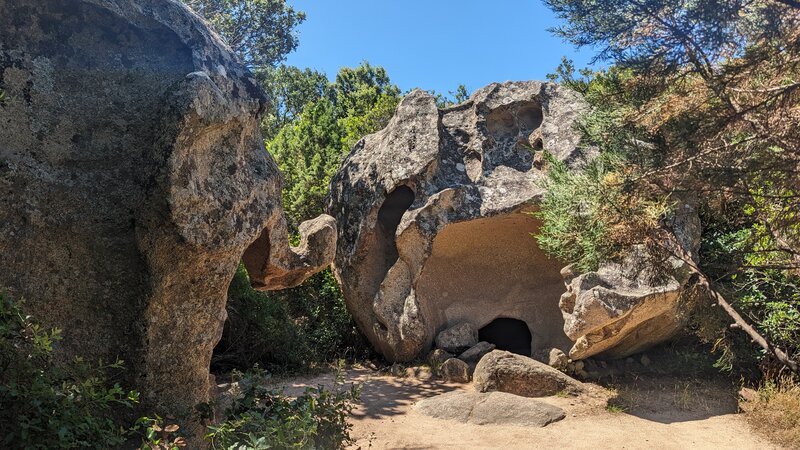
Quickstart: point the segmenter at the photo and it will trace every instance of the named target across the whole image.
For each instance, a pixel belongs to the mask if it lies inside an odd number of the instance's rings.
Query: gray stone
[[[0,0],[0,82],[6,95],[0,109],[0,286],[27,300],[26,308],[46,326],[64,330],[59,352],[65,360],[80,355],[88,361],[125,359],[128,378],[121,381],[141,391],[144,404],[161,406],[172,412],[185,412],[213,397],[209,363],[226,319],[227,288],[246,249],[257,239],[262,248],[249,251],[245,260],[254,282],[264,290],[292,286],[329,262],[335,251],[336,226],[329,216],[303,226],[304,242],[299,249],[290,249],[281,202],[281,174],[264,147],[259,125],[267,100],[248,70],[235,59],[228,46],[182,3],[174,0]]]
[[[558,266],[540,250],[530,234],[536,232],[540,223],[529,214],[545,190],[546,165],[535,164],[535,152],[544,149],[574,168],[583,160],[579,148],[580,132],[572,125],[588,105],[573,91],[556,84],[530,81],[492,84],[476,91],[466,103],[440,111],[433,96],[418,90],[406,95],[386,129],[359,140],[332,180],[327,212],[336,217],[340,233],[334,268],[348,306],[357,323],[374,347],[390,361],[410,361],[428,348],[439,330],[468,321],[480,328],[498,317],[516,318],[529,324],[535,346],[567,349],[572,345],[562,330],[563,321],[556,302],[564,289]]]
[[[479,392],[498,391],[529,397],[537,397],[553,395],[560,392],[576,393],[582,390],[582,383],[547,365],[528,357],[504,351],[496,350],[489,353],[479,361],[473,375],[475,387]]]
[[[554,348],[550,350],[548,357],[548,365],[558,370],[563,371],[567,371],[569,364],[569,359],[565,353],[561,349]]]
[[[458,358],[466,362],[471,363],[476,363],[486,354],[490,352],[496,348],[496,345],[486,342],[482,341],[460,354]]]
[[[419,401],[415,408],[418,412],[431,417],[479,425],[514,425],[519,426],[542,427],[565,418],[565,413],[562,409],[537,400],[501,392],[480,393],[474,392],[451,392]]]
[[[457,358],[450,358],[443,363],[439,371],[440,376],[446,381],[462,383],[466,383],[470,381],[469,368],[467,363]]]
[[[472,347],[478,343],[478,332],[471,323],[464,322],[444,330],[437,335],[435,340],[436,346],[450,353],[458,354]]]
[[[454,357],[454,355],[442,349],[433,349],[429,354],[427,360],[430,365],[435,367],[439,367],[448,359]]]

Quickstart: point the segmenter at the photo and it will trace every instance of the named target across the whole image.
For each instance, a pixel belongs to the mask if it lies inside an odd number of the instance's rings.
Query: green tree
[[[553,77],[583,93],[595,109],[580,124],[590,144],[621,161],[595,180],[555,175],[550,182],[559,186],[545,201],[545,208],[563,206],[589,191],[594,198],[610,199],[610,207],[582,209],[592,220],[559,217],[546,211],[543,242],[553,248],[569,242],[560,231],[567,225],[589,237],[600,228],[604,233],[601,243],[572,248],[571,259],[592,263],[636,242],[648,245],[653,252],[681,252],[664,244],[664,219],[680,198],[694,197],[700,204],[704,226],[700,263],[694,270],[711,298],[731,316],[733,323],[781,363],[797,371],[796,357],[800,355],[800,323],[796,320],[800,299],[795,288],[800,270],[800,154],[800,130],[797,126],[800,106],[800,4],[794,1],[732,0],[663,2],[651,0],[544,0],[567,24],[553,31],[576,45],[599,48],[598,58],[615,64],[607,71],[576,73],[570,62],[564,63]],[[660,224],[650,220],[654,207],[662,207]],[[720,329],[719,334],[726,339],[728,332]]]
[[[284,176],[283,197],[283,205],[292,230],[296,230],[301,221],[315,217],[323,212],[323,201],[327,191],[327,184],[340,163],[343,152],[341,145],[342,130],[340,126],[335,104],[326,98],[307,105],[299,119],[280,130],[276,137],[267,144],[267,150],[275,157]]]
[[[462,84],[457,87],[455,91],[448,91],[448,95],[441,94],[433,90],[429,91],[436,99],[437,106],[440,108],[446,108],[454,106],[464,102],[468,100],[470,95],[465,85]]]
[[[348,116],[362,116],[367,114],[379,101],[381,97],[385,95],[390,97],[399,98],[400,94],[399,88],[391,82],[384,68],[373,66],[366,62],[362,62],[359,66],[352,68],[344,67],[337,73],[334,84],[335,101],[341,117]]]
[[[365,62],[355,68],[342,68],[329,86],[320,90],[323,94],[318,99],[307,104],[298,118],[279,131],[274,139],[267,143],[267,149],[275,157],[284,176],[283,202],[291,230],[296,230],[299,223],[324,212],[324,198],[327,193],[330,180],[344,157],[355,143],[365,135],[384,128],[392,116],[401,97],[399,88],[391,82],[384,69]]]
[[[324,99],[333,100],[333,91],[327,76],[323,73],[306,68],[302,69],[292,66],[281,65],[277,67],[268,67],[257,71],[256,76],[264,89],[271,103],[263,121],[263,130],[264,138],[269,141],[275,137],[281,129],[299,119],[305,107],[311,103],[320,101]]]
[[[215,28],[247,66],[252,69],[273,66],[279,63],[298,46],[298,40],[295,28],[306,19],[305,13],[296,11],[287,5],[285,0],[183,0],[187,5],[204,18]]]

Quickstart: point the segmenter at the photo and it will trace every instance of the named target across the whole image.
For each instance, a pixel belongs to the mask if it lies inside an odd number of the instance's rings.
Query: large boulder
[[[289,287],[326,264],[334,254],[336,231],[332,217],[324,217],[301,228],[307,234],[300,248],[290,249],[280,202],[281,177],[276,165],[264,148],[259,126],[266,99],[256,83],[223,42],[196,15],[176,0],[0,0],[0,88],[6,93],[0,107],[0,284],[27,301],[26,306],[48,326],[64,330],[59,353],[68,359],[79,354],[88,360],[124,358],[130,379],[143,392],[145,401],[176,411],[188,411],[196,404],[210,399],[209,359],[223,329],[227,287],[246,249],[255,241],[245,260],[255,285],[265,289]]]
[[[495,350],[487,354],[478,362],[473,375],[475,387],[479,392],[499,391],[527,397],[536,397],[549,396],[561,392],[576,393],[582,390],[582,386],[580,382],[545,364],[528,357],[504,351]]]
[[[564,333],[558,300],[564,289],[559,264],[543,254],[530,234],[536,232],[539,223],[530,213],[543,192],[545,175],[541,161],[542,148],[569,165],[581,160],[580,134],[572,125],[587,105],[573,91],[555,84],[531,81],[492,84],[475,92],[466,103],[447,109],[437,109],[435,97],[417,90],[404,97],[388,127],[359,141],[332,180],[328,211],[339,223],[338,247],[334,267],[348,306],[357,323],[374,346],[390,360],[409,360],[426,353],[440,331],[464,322],[480,329],[499,317],[523,320],[530,331],[523,346],[535,349],[563,348],[566,352],[572,344]]]

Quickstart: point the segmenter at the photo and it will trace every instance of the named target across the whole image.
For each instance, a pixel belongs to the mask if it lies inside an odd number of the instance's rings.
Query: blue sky
[[[363,60],[385,67],[392,80],[404,90],[418,87],[444,93],[453,90],[460,84],[465,84],[470,92],[493,81],[542,79],[558,65],[563,55],[573,59],[578,67],[584,67],[593,56],[590,49],[576,50],[548,32],[547,28],[558,24],[553,15],[539,0],[313,0],[288,0],[292,6],[307,13],[307,21],[299,27],[300,44],[297,50],[288,57],[287,64],[315,68],[333,78],[340,66],[356,66]]]

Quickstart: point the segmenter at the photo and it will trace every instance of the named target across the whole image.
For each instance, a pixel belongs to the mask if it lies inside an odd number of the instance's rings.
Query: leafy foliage
[[[116,448],[131,438],[135,427],[130,428],[113,417],[118,409],[129,410],[138,400],[137,392],[124,390],[119,384],[112,384],[107,377],[107,373],[122,370],[122,360],[107,364],[91,365],[77,358],[70,364],[55,364],[53,355],[54,347],[61,338],[60,329],[46,330],[19,309],[21,305],[0,291],[0,443],[6,449],[53,449]]]
[[[245,64],[252,68],[262,68],[276,65],[285,59],[286,55],[293,51],[298,46],[298,40],[294,29],[305,20],[305,14],[297,11],[287,5],[285,0],[182,0],[190,7],[209,22],[225,39],[230,46],[239,56]]]
[[[624,249],[636,245],[647,245],[646,235],[629,233],[629,222],[635,220],[639,233],[648,232],[659,226],[659,219],[665,215],[666,205],[662,202],[650,202],[646,205],[628,202],[621,180],[625,170],[623,159],[613,153],[604,153],[579,172],[570,171],[565,164],[547,155],[549,167],[548,189],[542,201],[540,211],[534,214],[544,223],[536,237],[542,249],[563,261],[574,262],[579,270],[586,271],[596,270],[600,262],[620,258]]]
[[[310,96],[298,118],[280,130],[275,138],[267,143],[267,149],[275,157],[284,176],[283,202],[291,230],[296,230],[300,222],[315,217],[324,211],[324,200],[330,180],[343,158],[360,138],[386,126],[401,98],[399,88],[392,84],[384,69],[365,62],[355,68],[342,68],[333,83],[321,90],[328,95]]]
[[[306,389],[304,393],[294,398],[288,397],[280,391],[266,387],[267,378],[265,373],[257,368],[245,374],[237,373],[238,387],[231,404],[225,413],[225,419],[218,425],[209,427],[210,432],[207,437],[214,449],[339,449],[352,442],[349,432],[352,425],[347,422],[347,418],[359,396],[361,390],[356,385],[344,390],[339,374],[333,391],[320,386]]]
[[[454,106],[469,100],[470,95],[465,85],[462,84],[457,87],[455,91],[448,91],[448,95],[444,95],[431,90],[431,94],[435,96],[437,105],[440,108],[446,108]]]
[[[283,291],[266,293],[252,290],[245,268],[241,265],[229,288],[228,317],[222,339],[216,348],[212,362],[214,370],[247,370],[258,363],[276,373],[313,370],[341,358],[362,357],[370,353],[370,348],[358,330],[344,303],[340,289],[329,268],[313,276],[299,287]]]
[[[613,171],[615,183],[599,177],[578,179],[553,173],[554,194],[543,210],[546,235],[542,238],[552,251],[561,244],[574,246],[564,256],[590,267],[598,254],[642,239],[659,247],[659,231],[652,223],[660,207],[664,219],[677,199],[696,201],[701,207],[704,231],[700,267],[773,344],[795,357],[800,356],[797,315],[800,307],[796,293],[800,268],[800,227],[796,212],[800,210],[800,128],[800,5],[796,2],[719,0],[708,2],[661,2],[646,0],[545,0],[567,24],[554,31],[579,46],[588,45],[601,49],[598,58],[616,64],[606,71],[576,70],[568,60],[551,77],[583,93],[595,109],[580,123],[588,144],[621,161]],[[583,208],[589,218],[564,218],[554,213],[568,214],[564,206],[587,194],[591,196],[603,191],[619,197],[613,202],[626,208]],[[575,245],[595,237],[604,240],[602,245]],[[716,330],[718,339],[730,340],[726,327]],[[737,345],[718,345],[731,351],[748,352]],[[582,237],[570,237],[563,232],[566,225]]]
[[[331,99],[333,93],[328,79],[325,74],[307,68],[303,69],[292,66],[281,65],[275,68],[269,67],[257,71],[256,76],[269,99],[271,103],[263,121],[262,132],[267,141],[274,139],[279,131],[299,118],[306,106],[311,103],[317,102],[324,98]]]

